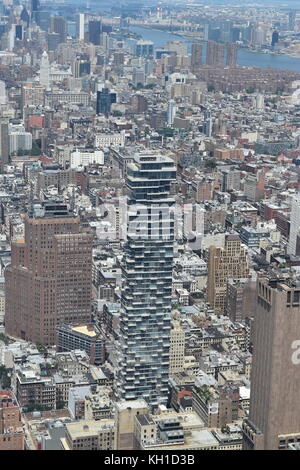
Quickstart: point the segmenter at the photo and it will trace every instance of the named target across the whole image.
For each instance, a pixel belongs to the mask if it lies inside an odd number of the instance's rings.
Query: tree
[[[64,401],[58,401],[56,404],[56,408],[57,410],[62,409],[66,407],[66,402]]]
[[[0,341],[2,341],[6,344],[4,345],[8,345],[9,343],[9,339],[5,334],[1,333],[0,334]]]
[[[39,352],[41,353],[45,353],[47,352],[47,348],[43,345],[39,343],[36,343],[36,346]]]
[[[3,365],[1,366],[0,367],[0,383],[3,389],[9,389],[11,386],[11,379],[9,375],[9,370]]]
[[[211,160],[207,160],[205,163],[205,167],[208,168],[216,168],[217,164],[216,165],[216,160],[214,159],[209,159]]]
[[[222,425],[221,432],[227,434],[231,433],[230,432],[230,429],[228,425],[224,425],[223,427]]]

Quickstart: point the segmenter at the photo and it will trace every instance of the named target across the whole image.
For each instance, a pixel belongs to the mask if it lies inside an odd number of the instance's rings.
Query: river
[[[280,69],[289,69],[300,73],[300,58],[291,57],[284,55],[253,52],[246,49],[240,48],[238,52],[237,64],[241,66],[250,66],[263,68],[266,67],[270,67]],[[130,30],[142,36],[146,40],[151,40],[156,48],[162,48],[168,41],[175,40],[179,40],[187,44],[188,50],[190,52],[192,41],[190,38],[186,38],[170,33],[142,27],[132,26],[131,25]],[[203,60],[205,61],[206,51],[204,46],[204,56]]]

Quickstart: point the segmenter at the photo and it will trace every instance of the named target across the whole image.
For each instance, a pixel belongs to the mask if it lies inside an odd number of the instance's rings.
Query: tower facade
[[[4,119],[0,120],[0,168],[3,169],[3,166],[9,162],[9,134],[8,129],[9,131],[8,125],[8,121]]]
[[[296,255],[297,247],[297,239],[300,229],[300,194],[299,194],[294,197],[294,198],[292,202],[290,230],[290,234],[288,248],[287,252],[291,255]]]
[[[208,41],[207,46],[206,65],[217,66],[224,67],[224,60],[225,48],[224,44],[214,41]]]
[[[97,91],[96,112],[96,114],[109,114],[111,109],[111,105],[116,102],[116,93],[111,93],[108,88],[105,88],[101,90],[103,91]]]
[[[6,331],[10,335],[37,343],[48,345],[55,344],[55,327],[63,323],[89,322],[91,318],[91,294],[92,234],[81,232],[79,218],[69,211],[67,205],[50,202],[40,204],[33,204],[25,220],[25,239],[15,240],[12,244],[12,252],[11,263],[5,271],[6,313]]]
[[[59,42],[62,43],[66,42],[67,34],[67,28],[65,19],[61,16],[55,16],[51,18],[51,32],[53,33],[57,33],[59,36]]]
[[[84,13],[80,13],[79,16],[79,39],[80,41],[84,41],[85,25],[85,15]]]
[[[293,442],[300,442],[300,409],[298,405],[300,379],[300,282],[288,280],[268,279],[258,279],[257,290],[257,299],[254,322],[253,359],[251,377],[251,393],[249,418],[243,423],[243,449],[248,450],[270,450],[287,449],[289,444]]]
[[[227,281],[229,278],[240,279],[249,277],[249,267],[246,249],[242,245],[239,236],[230,234],[225,237],[225,248],[212,246],[209,248],[208,269],[207,300],[214,309],[216,313],[224,315],[226,308],[226,301]]]
[[[102,31],[102,24],[100,20],[91,20],[93,21],[89,21],[89,42],[95,45],[100,45],[100,35]]]
[[[174,122],[174,119],[176,111],[176,103],[174,100],[170,100],[168,103],[167,114],[167,124],[170,126],[172,126]]]
[[[237,55],[238,47],[236,43],[228,43],[227,46],[227,52],[226,65],[230,66],[231,67],[236,67],[237,63]]]
[[[117,394],[120,398],[128,400],[143,398],[153,407],[162,404],[167,404],[168,394],[169,359],[171,320],[172,275],[174,235],[174,223],[172,212],[174,201],[170,196],[170,185],[176,178],[176,171],[173,160],[167,157],[155,154],[141,154],[135,157],[134,162],[127,167],[127,186],[129,191],[127,240],[123,262],[123,285],[121,302],[122,306],[120,320],[119,355],[119,369],[117,373]]]
[[[202,48],[201,44],[195,43],[192,44],[191,55],[191,65],[192,69],[196,69],[200,67],[202,64]]]

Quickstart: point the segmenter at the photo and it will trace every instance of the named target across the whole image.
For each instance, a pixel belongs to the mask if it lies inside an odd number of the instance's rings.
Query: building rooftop
[[[102,419],[100,420],[83,420],[76,422],[67,424],[66,427],[69,434],[72,440],[75,440],[82,437],[93,435],[97,435],[100,431],[110,429],[114,426],[114,419]]]

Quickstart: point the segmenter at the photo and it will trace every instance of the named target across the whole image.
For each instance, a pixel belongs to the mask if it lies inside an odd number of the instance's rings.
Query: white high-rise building
[[[15,25],[12,25],[12,27],[8,34],[8,49],[9,51],[13,51],[15,44]]]
[[[290,224],[290,233],[289,242],[287,250],[288,255],[296,255],[297,243],[297,237],[300,231],[300,194],[298,194],[293,198],[292,205]]]
[[[40,72],[40,83],[41,85],[47,87],[45,88],[49,88],[50,82],[50,68],[48,55],[46,51],[44,51],[42,55],[41,61]]]
[[[83,41],[84,39],[85,19],[85,15],[84,13],[80,13],[79,16],[79,40]]]
[[[176,111],[176,103],[174,100],[170,100],[168,103],[167,116],[167,123],[169,126],[173,125],[174,121],[174,119]]]
[[[4,105],[7,104],[7,100],[6,91],[5,83],[4,81],[0,81],[0,105]]]
[[[20,150],[26,150],[24,151],[31,150],[32,148],[32,135],[30,132],[26,132],[24,127],[21,123],[21,125],[14,125],[10,124],[9,127],[9,148],[10,154],[12,154],[16,153]]]
[[[264,110],[264,105],[265,107],[264,100],[264,95],[262,94],[257,94],[256,97],[256,109],[261,111]]]

